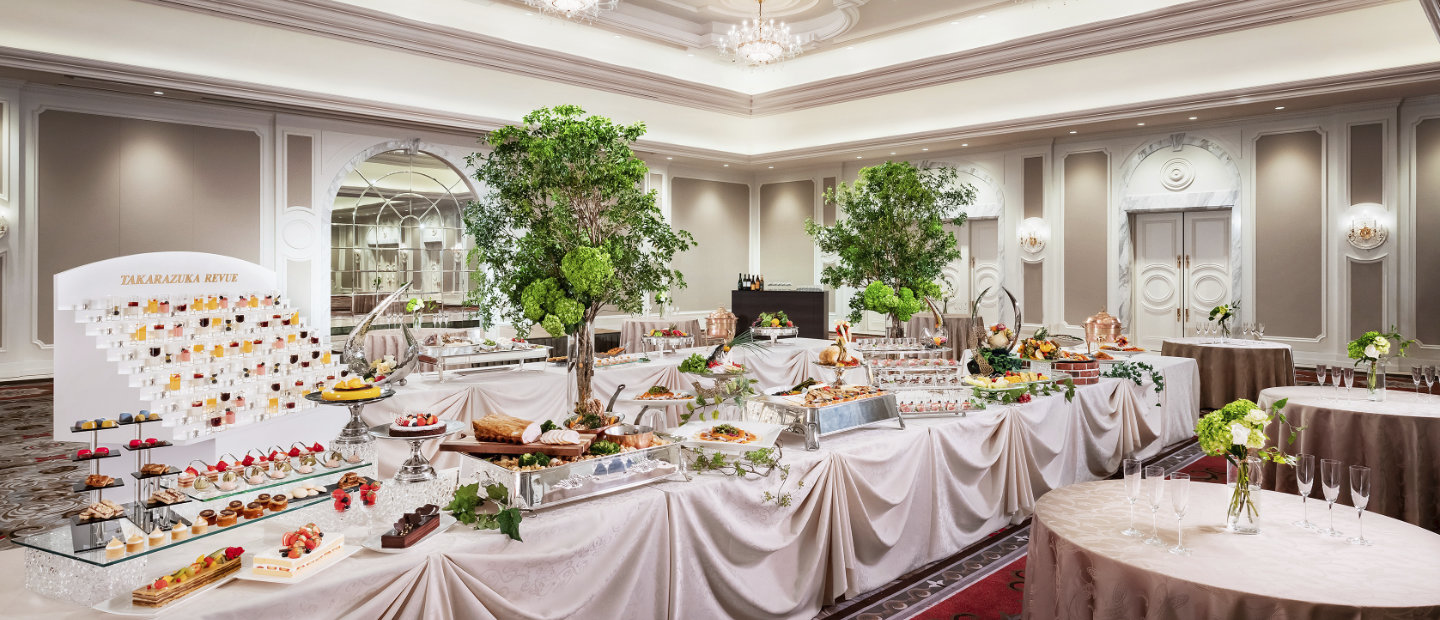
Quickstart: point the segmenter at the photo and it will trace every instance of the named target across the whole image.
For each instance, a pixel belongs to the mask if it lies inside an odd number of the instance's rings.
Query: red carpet
[[[1008,620],[1019,617],[1022,610],[1025,558],[1022,557],[917,616],[918,620]]]

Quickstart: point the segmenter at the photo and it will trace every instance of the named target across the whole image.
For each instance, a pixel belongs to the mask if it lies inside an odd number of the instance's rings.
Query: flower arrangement
[[[365,378],[378,381],[389,375],[394,371],[398,363],[394,356],[386,354],[383,358],[371,361],[370,366]]]
[[[1228,337],[1230,333],[1229,321],[1239,309],[1239,302],[1237,301],[1226,305],[1220,305],[1211,309],[1208,316],[1209,321],[1217,323],[1221,329],[1223,334]]]
[[[1273,420],[1279,419],[1282,424],[1289,424],[1282,412],[1288,399],[1282,399],[1274,403],[1268,412],[1249,400],[1239,399],[1206,415],[1197,422],[1196,429],[1199,445],[1207,455],[1222,456],[1236,469],[1237,477],[1227,515],[1227,529],[1249,533],[1259,532],[1253,525],[1258,519],[1259,513],[1251,495],[1258,487],[1258,468],[1260,461],[1265,460],[1280,464],[1293,465],[1296,457],[1282,453],[1277,446],[1266,447],[1267,438],[1264,431]],[[1301,428],[1293,428],[1288,443],[1293,443]]]
[[[985,344],[988,348],[997,349],[1004,349],[1009,347],[1015,336],[1013,331],[1002,323],[998,323],[987,328],[989,333]]]
[[[1367,390],[1370,400],[1379,401],[1384,400],[1384,386],[1383,367],[1384,359],[1390,356],[1393,349],[1399,347],[1396,356],[1404,357],[1408,347],[1414,343],[1414,339],[1406,340],[1400,334],[1397,327],[1392,326],[1388,332],[1368,331],[1360,337],[1348,343],[1347,348],[1348,358],[1355,360],[1355,365],[1368,362],[1367,379]]]

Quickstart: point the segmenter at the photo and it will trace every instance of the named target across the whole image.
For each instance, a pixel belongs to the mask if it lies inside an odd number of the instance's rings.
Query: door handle
[[[1189,315],[1190,311],[1187,307],[1184,311],[1184,313],[1185,321],[1188,322],[1189,320]]]
[[[1179,269],[1183,269],[1182,262],[1182,257],[1181,255],[1177,255],[1176,260],[1176,264],[1177,270]]]
[[[1181,321],[1181,309],[1177,307],[1176,312],[1176,321],[1179,322]]]
[[[1190,265],[1190,261],[1191,259],[1190,255],[1185,255],[1185,269],[1189,269]]]

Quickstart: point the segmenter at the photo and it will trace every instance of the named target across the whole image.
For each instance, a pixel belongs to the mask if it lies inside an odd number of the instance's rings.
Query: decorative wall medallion
[[[1347,232],[1347,241],[1355,248],[1365,250],[1373,249],[1383,244],[1388,237],[1388,227],[1377,217],[1370,215],[1362,215],[1353,218]]]
[[[1184,158],[1172,158],[1164,163],[1161,169],[1162,178],[1161,182],[1164,187],[1171,191],[1182,191],[1191,185],[1195,178],[1194,168],[1190,161]]]

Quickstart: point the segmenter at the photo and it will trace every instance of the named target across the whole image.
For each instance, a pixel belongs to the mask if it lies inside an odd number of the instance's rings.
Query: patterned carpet
[[[0,385],[0,550],[13,547],[11,537],[38,532],[58,525],[63,517],[77,512],[87,505],[85,494],[74,494],[69,490],[73,483],[83,480],[86,472],[84,466],[67,460],[70,454],[87,444],[75,442],[59,442],[52,440],[52,383],[45,381]]]

